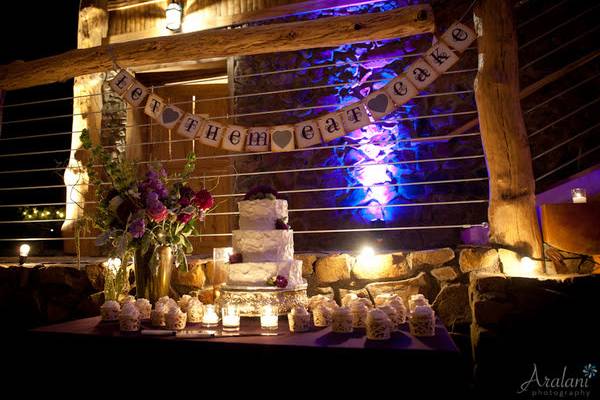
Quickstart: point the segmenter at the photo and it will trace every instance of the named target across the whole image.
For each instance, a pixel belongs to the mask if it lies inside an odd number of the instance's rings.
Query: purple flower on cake
[[[278,219],[277,218],[275,225],[275,229],[280,230],[288,230],[290,229],[290,225],[286,223],[286,221],[282,218]]]
[[[280,288],[286,288],[288,285],[288,280],[284,276],[278,275],[272,277],[268,279],[266,283],[271,286],[276,286]]]
[[[288,285],[288,279],[280,275],[278,275],[275,280],[275,285],[280,288],[286,288]]]
[[[241,263],[243,262],[243,258],[241,253],[234,253],[229,256],[229,262],[230,264]]]
[[[275,189],[267,185],[260,185],[253,188],[245,194],[244,200],[272,199],[273,200],[282,198]]]

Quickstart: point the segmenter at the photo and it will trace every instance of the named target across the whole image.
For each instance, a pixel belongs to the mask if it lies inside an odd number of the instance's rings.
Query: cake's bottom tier
[[[223,286],[220,291],[220,295],[216,301],[221,308],[226,305],[235,304],[239,306],[240,314],[245,317],[257,317],[261,316],[262,310],[265,305],[274,306],[278,315],[284,315],[291,311],[292,308],[299,306],[308,307],[307,284],[296,286],[294,289],[252,288],[252,290],[235,288]]]
[[[299,285],[303,284],[302,275],[302,261],[298,260],[290,260],[278,262],[237,263],[228,265],[227,280],[226,282],[228,286],[239,286],[262,287],[268,286],[267,281],[278,276],[282,276],[287,279],[288,283],[287,288],[293,288]]]

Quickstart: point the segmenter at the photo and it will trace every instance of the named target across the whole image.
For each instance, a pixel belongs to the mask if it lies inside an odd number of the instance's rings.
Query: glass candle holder
[[[572,198],[572,202],[575,203],[586,203],[587,201],[586,190],[583,188],[574,188],[571,190]]]
[[[238,331],[240,327],[240,310],[238,305],[231,304],[227,304],[221,309],[222,315],[222,322],[223,330],[228,331]]]
[[[223,248],[215,248],[213,251],[213,259],[214,271],[211,283],[214,285],[219,285],[225,283],[227,278],[227,269],[229,261],[229,256],[233,253],[233,249],[230,247]]]
[[[262,329],[270,330],[274,330],[278,329],[278,323],[279,319],[277,311],[275,306],[271,305],[266,305],[262,307],[261,312],[260,321]]]
[[[210,304],[204,306],[204,314],[202,318],[202,325],[205,327],[214,327],[218,325],[219,319],[218,315],[215,310],[215,306]]]

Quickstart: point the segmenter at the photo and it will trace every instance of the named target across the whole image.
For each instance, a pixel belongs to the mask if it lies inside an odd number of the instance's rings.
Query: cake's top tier
[[[238,202],[239,214],[239,224],[240,230],[272,230],[276,228],[277,220],[282,220],[287,223],[288,213],[288,207],[287,200],[277,199],[261,199],[257,200],[249,200]]]

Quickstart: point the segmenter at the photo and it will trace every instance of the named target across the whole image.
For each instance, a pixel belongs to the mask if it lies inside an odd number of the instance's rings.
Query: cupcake
[[[322,302],[321,304],[317,305],[313,310],[313,322],[316,327],[326,327],[330,325],[332,320],[332,309]]]
[[[291,332],[307,332],[310,328],[310,315],[304,307],[300,306],[295,306],[288,315],[289,328]]]
[[[167,312],[170,308],[174,307],[178,307],[178,306],[177,302],[173,299],[167,296],[164,296],[160,298],[159,299],[157,302],[158,303],[164,304],[167,308]]]
[[[350,308],[352,315],[352,324],[353,328],[366,328],[366,322],[367,314],[369,310],[367,306],[363,302],[359,301],[354,301]]]
[[[119,317],[120,330],[126,332],[134,332],[140,330],[140,313],[137,308],[133,302],[126,302],[121,309]]]
[[[351,304],[358,302],[359,302],[365,305],[368,309],[372,309],[373,308],[373,304],[370,300],[370,299],[362,297],[358,297],[358,298],[354,300]]]
[[[109,300],[104,303],[101,307],[101,319],[104,321],[115,321],[119,319],[119,313],[121,308],[118,302],[113,300]]]
[[[198,298],[191,298],[187,305],[186,311],[187,317],[188,322],[193,323],[198,323],[202,322],[202,318],[204,313],[203,305]]]
[[[398,321],[401,325],[402,324],[406,322],[407,315],[407,311],[401,298],[399,297],[388,301],[386,304],[392,306],[395,310],[397,314]]]
[[[189,302],[192,298],[190,295],[186,294],[179,299],[178,304],[179,308],[182,310],[186,310]]]
[[[433,310],[430,306],[420,305],[415,307],[415,309],[412,313],[409,321],[410,333],[415,336],[435,336],[435,314]]]
[[[358,298],[357,294],[353,293],[348,293],[341,299],[342,307],[349,307],[352,302]]]
[[[181,311],[180,307],[171,307],[165,316],[165,320],[167,329],[180,330],[184,329],[186,325],[187,315],[186,313]]]
[[[166,313],[168,309],[165,303],[157,302],[154,309],[151,311],[150,316],[152,326],[161,327],[166,325],[165,318]]]
[[[142,298],[140,298],[136,300],[135,305],[140,313],[140,318],[143,320],[150,319],[150,317],[152,306],[150,302],[146,299]]]
[[[371,309],[368,313],[366,324],[367,332],[367,338],[371,340],[386,340],[390,339],[392,323],[384,311],[380,309]]]
[[[409,310],[411,314],[414,310],[416,306],[428,306],[429,304],[428,300],[425,298],[423,294],[418,294],[414,295],[411,295],[410,299],[409,300]]]
[[[398,317],[398,315],[395,308],[388,304],[384,304],[379,307],[378,308],[383,311],[384,311],[390,320],[392,324],[392,331],[398,331],[400,330],[400,326],[402,323]]]
[[[349,333],[353,332],[353,319],[351,310],[347,307],[339,307],[334,310],[332,314],[332,331],[338,333]]]

